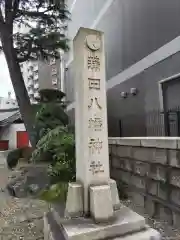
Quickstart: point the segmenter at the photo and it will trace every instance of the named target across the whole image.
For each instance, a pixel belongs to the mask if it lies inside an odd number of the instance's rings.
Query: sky
[[[11,83],[11,79],[10,78],[8,69],[6,61],[3,53],[1,53],[0,56],[0,97],[8,97],[8,93],[9,91],[12,92],[12,97],[14,97],[14,91]]]
[[[0,53],[0,97],[8,97],[8,92],[9,92],[13,93],[11,95],[12,98],[15,98],[15,96],[12,84],[11,85],[11,80],[10,78],[8,69],[6,61],[3,53]],[[28,28],[26,27],[20,26],[22,27],[17,29],[15,26],[14,33],[19,32],[25,33],[28,32]],[[31,22],[32,27],[33,26],[33,22]],[[34,24],[36,24],[35,22]]]

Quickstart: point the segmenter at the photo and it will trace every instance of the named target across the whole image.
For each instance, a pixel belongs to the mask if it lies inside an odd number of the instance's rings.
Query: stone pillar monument
[[[102,33],[91,30],[80,30],[74,41],[74,54],[75,58],[74,65],[75,77],[74,75],[75,89],[75,118],[76,140],[76,179],[83,184],[84,196],[84,209],[85,213],[89,212],[89,199],[88,194],[90,185],[95,185],[108,184],[109,178],[109,161],[108,144],[107,121],[106,91],[105,67],[104,38]]]
[[[75,119],[76,141],[76,183],[69,183],[64,219],[57,216],[57,211],[53,211],[53,215],[60,227],[61,231],[66,239],[79,240],[96,240],[109,239],[130,240],[137,239],[148,240],[152,239],[157,240],[161,239],[159,233],[147,226],[143,217],[142,217],[128,208],[120,204],[116,183],[115,181],[110,179],[108,143],[107,118],[106,93],[105,59],[104,38],[104,33],[95,30],[80,28],[74,40],[74,65],[75,103]]]

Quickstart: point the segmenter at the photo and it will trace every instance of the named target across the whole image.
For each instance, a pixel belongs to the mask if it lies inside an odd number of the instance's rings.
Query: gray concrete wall
[[[172,76],[180,72],[180,54],[179,52],[147,69],[141,73],[131,78],[109,90],[107,90],[108,123],[109,135],[111,137],[116,137],[121,136],[125,137],[132,136],[164,136],[164,115],[160,113],[160,101],[159,82],[164,79]],[[175,87],[171,87],[168,97],[171,101],[169,103],[172,107],[172,99],[176,100],[176,105],[179,98],[179,94],[177,94],[177,86]],[[129,94],[127,98],[123,99],[120,94],[122,91],[129,93],[131,88],[137,88],[138,92],[136,96]],[[68,91],[74,96],[72,85],[71,83]],[[120,119],[122,123],[122,131],[120,134],[120,128],[119,123]],[[72,118],[73,113],[69,113]],[[168,84],[172,83],[170,80]],[[73,98],[70,99],[73,101]],[[180,107],[180,100],[179,105]]]
[[[126,185],[126,192],[135,204],[144,208],[144,212],[148,214],[150,217],[157,218],[179,227],[180,213],[180,160],[180,138],[109,138],[110,159],[111,171],[111,177],[115,179],[119,185]]]
[[[171,1],[167,0],[134,0],[136,1],[128,0],[114,0],[109,6],[103,14],[99,15],[109,1],[107,0],[77,0],[74,6],[71,17],[72,21],[69,22],[69,27],[68,31],[69,37],[72,41],[79,27],[90,27],[96,22],[96,29],[103,31],[105,34],[106,64],[107,80],[108,80],[136,62],[137,62],[173,39],[179,35],[180,31],[180,27],[178,23],[180,20],[180,0],[175,0]],[[72,90],[67,90],[67,99],[71,101],[74,100],[73,90],[73,72],[70,68],[73,66],[70,64],[66,86]],[[70,6],[73,1],[69,1]],[[72,55],[70,51],[69,55]]]
[[[164,127],[163,116],[159,113],[160,107],[160,101],[159,82],[164,79],[172,76],[180,72],[180,53],[178,53],[147,69],[138,75],[118,85],[111,89],[107,93],[108,110],[109,124],[109,136],[119,136],[119,127],[117,124],[121,118],[123,122],[123,126],[124,130],[122,135],[120,135],[124,137],[129,136],[151,136],[158,135],[160,136],[164,134]],[[124,91],[129,93],[131,88],[137,88],[138,92],[137,96],[133,96],[129,95],[126,99],[121,99],[120,93]],[[168,97],[172,99],[176,99],[178,103],[177,87],[172,89]],[[180,107],[180,100],[179,105]]]
[[[145,130],[145,118],[144,120],[145,112],[145,87],[144,74],[140,74],[126,81],[115,87],[107,92],[107,100],[108,118],[109,132],[109,136],[136,136],[146,135]],[[125,92],[130,93],[130,88],[134,87],[138,89],[138,94],[135,96],[129,95],[125,99],[121,97],[121,92]],[[121,135],[120,134],[120,129],[118,123],[121,119],[122,128]],[[133,127],[136,125],[136,128]]]

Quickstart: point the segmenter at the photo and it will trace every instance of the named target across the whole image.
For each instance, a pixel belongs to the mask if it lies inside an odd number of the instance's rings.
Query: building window
[[[50,65],[52,65],[56,63],[56,62],[55,58],[51,58],[50,61]]]
[[[56,67],[52,67],[51,75],[52,73],[52,75],[56,75],[57,73],[57,68]]]
[[[52,79],[52,85],[57,85],[58,79],[57,81],[57,76],[53,76]]]
[[[31,71],[33,71],[33,66],[30,66],[29,69]]]

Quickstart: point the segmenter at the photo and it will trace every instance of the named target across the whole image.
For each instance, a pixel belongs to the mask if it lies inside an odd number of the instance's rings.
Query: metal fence
[[[148,112],[144,114],[135,114],[127,115],[121,118],[119,122],[120,136],[121,137],[127,137],[148,136],[180,136],[180,109],[178,106],[178,108],[167,110],[169,111],[163,112],[159,110],[155,110]]]

